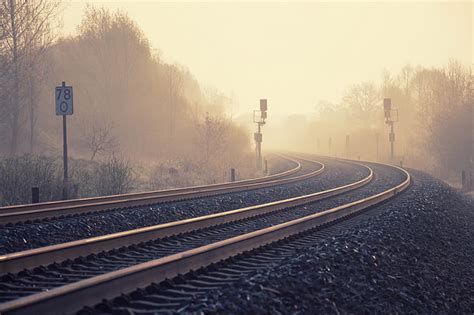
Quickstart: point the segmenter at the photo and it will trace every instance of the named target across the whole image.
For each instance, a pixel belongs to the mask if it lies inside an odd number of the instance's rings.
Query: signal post
[[[394,161],[394,146],[395,138],[394,127],[394,123],[398,121],[398,110],[396,109],[392,109],[391,104],[391,99],[389,98],[384,98],[384,111],[385,123],[389,125],[390,127],[389,139],[390,143],[390,160],[392,164]]]
[[[262,138],[261,127],[266,123],[265,121],[267,117],[267,100],[265,99],[260,99],[260,110],[254,110],[253,116],[253,120],[257,125],[257,131],[258,132],[254,133],[254,137],[256,144],[256,166],[258,170],[262,170],[262,159],[261,148]]]

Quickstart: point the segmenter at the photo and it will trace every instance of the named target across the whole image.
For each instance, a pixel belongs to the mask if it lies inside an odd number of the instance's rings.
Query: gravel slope
[[[474,203],[472,199],[462,195],[446,185],[421,172],[413,171],[414,183],[408,191],[391,202],[376,209],[373,216],[348,230],[324,237],[317,244],[272,267],[257,271],[251,276],[233,283],[219,290],[212,291],[205,297],[190,305],[187,311],[228,314],[296,313],[305,314],[321,313],[340,314],[384,313],[457,314],[474,314]]]

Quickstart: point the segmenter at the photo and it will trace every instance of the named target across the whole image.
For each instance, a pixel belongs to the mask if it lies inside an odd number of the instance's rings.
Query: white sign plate
[[[56,110],[56,115],[72,115],[73,113],[73,90],[72,86],[57,86],[55,90]]]

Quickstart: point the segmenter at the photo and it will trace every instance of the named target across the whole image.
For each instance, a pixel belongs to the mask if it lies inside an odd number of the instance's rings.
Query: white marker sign
[[[61,86],[56,87],[55,91],[56,109],[56,115],[72,115],[73,113],[73,90],[72,86],[65,86],[63,82],[63,85]]]

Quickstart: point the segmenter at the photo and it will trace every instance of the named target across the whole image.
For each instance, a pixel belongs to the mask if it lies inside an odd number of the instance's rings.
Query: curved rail
[[[287,157],[283,157],[292,162],[296,163],[295,167],[289,170],[276,174],[253,179],[240,180],[240,181],[190,187],[166,190],[137,193],[70,200],[66,201],[58,201],[34,204],[22,205],[7,207],[0,207],[0,224],[5,224],[49,218],[96,212],[114,209],[120,209],[141,206],[145,206],[159,203],[176,201],[210,196],[227,193],[268,187],[273,185],[277,185],[277,181],[281,181],[284,185],[289,178],[287,178],[301,170],[301,165],[297,160]]]
[[[407,177],[401,184],[377,194],[318,213],[266,228],[176,254],[105,274],[53,289],[49,291],[29,296],[0,305],[0,312],[25,313],[46,313],[56,310],[58,305],[62,305],[62,310],[74,311],[86,304],[98,303],[102,298],[111,298],[120,294],[149,284],[151,280],[158,282],[233,256],[314,228],[336,220],[341,220],[362,210],[380,203],[404,191],[410,184],[411,178],[409,173],[398,167],[385,165],[399,170]],[[304,196],[285,200],[290,204],[286,207],[293,207],[295,199],[308,197]]]

